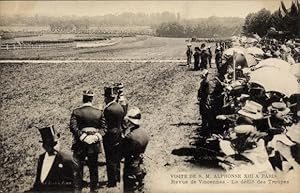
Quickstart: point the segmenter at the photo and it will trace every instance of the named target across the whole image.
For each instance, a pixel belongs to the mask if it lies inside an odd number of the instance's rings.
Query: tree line
[[[156,31],[157,36],[172,37],[190,37],[188,38],[196,37],[202,38],[225,37],[229,37],[240,34],[242,30],[243,22],[244,24],[244,19],[240,18],[232,17],[228,18],[218,17],[214,17],[204,18],[198,19],[184,20],[177,22],[165,22],[157,26]]]
[[[246,35],[255,33],[261,36],[265,36],[268,32],[270,28],[274,28],[279,31],[287,32],[296,37],[300,37],[300,5],[299,0],[293,0],[290,8],[286,8],[285,4],[282,1],[279,9],[272,13],[268,10],[264,8],[259,11],[255,13],[250,13],[246,16],[244,25],[243,30]]]
[[[180,19],[180,14],[176,13],[166,12],[146,14],[147,13],[137,13],[126,12],[119,14],[108,14],[100,16],[62,16],[58,17],[48,16],[42,16],[38,15],[34,16],[23,16],[19,15],[9,16],[0,16],[0,26],[15,26],[19,25],[32,26],[48,26],[54,23],[67,23],[65,22],[74,23],[76,20],[76,23],[86,22],[90,26],[96,27],[101,26],[148,26],[157,25],[163,22],[169,22],[176,21]]]

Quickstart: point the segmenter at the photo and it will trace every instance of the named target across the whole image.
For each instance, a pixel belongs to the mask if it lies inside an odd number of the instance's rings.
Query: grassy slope
[[[71,134],[68,129],[68,125],[71,111],[80,104],[82,89],[92,89],[96,92],[95,105],[100,107],[103,100],[101,95],[103,86],[108,83],[115,82],[123,82],[131,105],[139,106],[143,113],[143,126],[151,136],[151,141],[146,153],[156,161],[146,160],[146,164],[149,171],[146,180],[146,190],[152,190],[153,183],[158,180],[154,177],[156,171],[166,169],[164,165],[168,164],[181,170],[183,163],[184,157],[176,157],[171,154],[172,149],[188,145],[189,141],[187,138],[191,135],[195,127],[184,126],[178,127],[173,125],[182,122],[195,122],[198,115],[195,96],[199,83],[199,72],[188,71],[186,67],[173,63],[137,63],[133,63],[69,64],[13,64],[9,65],[1,64],[0,69],[0,79],[1,87],[0,91],[1,109],[0,125],[1,133],[1,154],[0,161],[1,165],[0,192],[22,191],[30,188],[34,180],[37,157],[42,151],[40,141],[40,136],[36,127],[54,124],[56,128],[61,134],[62,149],[69,151],[72,139]],[[138,58],[140,52],[147,50],[147,54],[160,57],[164,54],[176,59],[178,53],[184,53],[185,44],[182,40],[170,39],[165,39],[165,42],[153,43],[158,47],[148,45],[152,43],[134,42],[136,49],[130,50],[126,49],[118,50],[120,55]],[[105,179],[104,168],[100,168],[101,180]],[[161,56],[157,51],[161,50]],[[125,48],[129,46],[123,44]],[[112,55],[116,55],[113,50]]]

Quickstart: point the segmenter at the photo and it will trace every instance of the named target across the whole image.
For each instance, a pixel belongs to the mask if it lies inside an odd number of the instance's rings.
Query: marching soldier
[[[103,127],[101,122],[101,118],[102,112],[98,109],[92,106],[92,101],[94,95],[92,91],[83,91],[83,105],[72,112],[70,123],[70,130],[72,133],[74,138],[74,142],[72,146],[74,160],[75,160],[78,166],[75,173],[76,174],[75,187],[77,190],[81,191],[82,187],[83,163],[87,157],[87,164],[89,169],[90,175],[90,188],[92,192],[96,191],[98,183],[98,154],[101,153],[101,145],[102,137],[99,129]]]
[[[73,191],[74,187],[74,173],[75,163],[72,158],[72,156],[66,153],[60,151],[59,144],[55,134],[54,126],[50,126],[39,129],[39,131],[42,137],[43,148],[45,149],[45,152],[39,156],[38,162],[36,179],[33,188],[26,192],[63,192],[67,191],[69,192]]]
[[[106,132],[103,138],[103,143],[105,152],[107,171],[108,183],[108,187],[115,187],[120,180],[120,162],[121,158],[120,145],[122,137],[122,129],[121,127],[125,114],[123,107],[117,102],[117,91],[116,87],[105,87],[104,90],[105,103],[106,105],[104,108],[103,113],[106,125]]]
[[[145,168],[143,164],[143,154],[147,146],[149,139],[149,137],[145,131],[140,128],[141,113],[139,109],[135,107],[130,109],[125,119],[127,122],[128,127],[125,133],[125,137],[122,144],[122,155],[125,159],[124,168],[123,180],[124,184],[124,193],[142,192],[144,185],[143,180],[146,174]]]
[[[193,54],[193,52],[191,48],[192,45],[189,43],[187,46],[186,57],[187,55],[187,66],[189,66],[192,62],[191,61]]]

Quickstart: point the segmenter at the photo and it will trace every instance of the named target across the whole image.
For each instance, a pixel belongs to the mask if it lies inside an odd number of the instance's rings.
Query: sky
[[[92,16],[110,14],[119,14],[125,12],[132,12],[136,13],[140,12],[147,13],[151,13],[167,11],[176,13],[180,13],[182,18],[204,18],[212,16],[227,17],[240,17],[244,18],[249,12],[256,12],[261,9],[265,8],[273,12],[279,8],[280,4],[280,0],[237,0],[231,1],[227,0],[217,1],[212,0],[210,1],[198,0],[200,1],[0,1],[0,15],[15,15],[15,14],[27,16],[33,16],[37,15],[48,16],[69,16],[73,15],[80,16]],[[291,4],[292,0],[282,0],[288,8]]]

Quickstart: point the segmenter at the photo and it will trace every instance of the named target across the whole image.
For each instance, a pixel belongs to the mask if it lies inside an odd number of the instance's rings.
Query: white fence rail
[[[36,49],[53,48],[61,48],[74,47],[76,46],[72,43],[73,44],[59,43],[52,43],[50,44],[18,44],[3,44],[0,46],[0,50],[8,50],[25,49]]]

